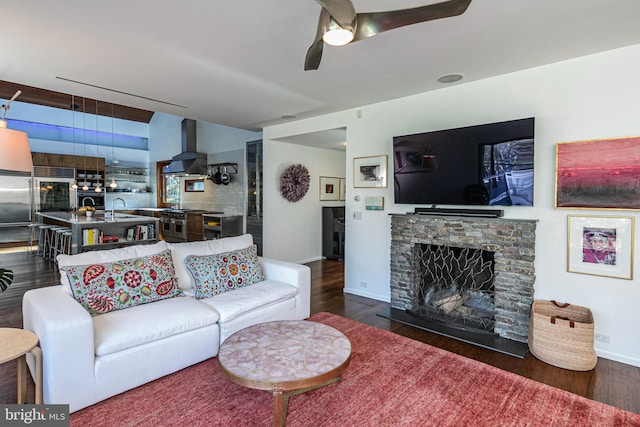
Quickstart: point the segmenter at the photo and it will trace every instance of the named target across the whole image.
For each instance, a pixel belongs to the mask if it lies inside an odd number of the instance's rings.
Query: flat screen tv
[[[533,206],[534,162],[534,117],[509,121],[393,137],[394,193],[395,204],[454,205],[497,206],[509,206],[516,205]]]

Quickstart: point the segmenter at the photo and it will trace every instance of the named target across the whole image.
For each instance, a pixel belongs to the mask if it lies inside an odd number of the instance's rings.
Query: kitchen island
[[[147,244],[156,242],[158,238],[158,218],[120,213],[115,213],[112,218],[111,212],[103,212],[99,211],[90,217],[73,212],[46,212],[37,214],[43,223],[65,226],[71,228],[72,234],[72,242],[71,253],[75,254],[88,251],[109,249],[136,244]]]

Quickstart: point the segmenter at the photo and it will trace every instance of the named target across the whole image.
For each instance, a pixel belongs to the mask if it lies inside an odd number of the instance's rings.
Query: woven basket
[[[593,369],[598,361],[594,348],[594,323],[591,311],[587,308],[574,305],[556,303],[555,301],[535,300],[532,306],[528,337],[530,352],[537,358],[547,363],[561,368],[579,371],[587,371]]]

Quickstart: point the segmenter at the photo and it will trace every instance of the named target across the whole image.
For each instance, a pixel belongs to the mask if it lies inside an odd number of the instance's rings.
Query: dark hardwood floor
[[[588,372],[576,372],[553,367],[538,360],[529,354],[521,359],[481,348],[402,324],[376,315],[389,305],[383,302],[343,293],[343,263],[325,260],[309,263],[312,273],[311,313],[326,311],[340,315],[444,349],[582,396],[640,414],[640,368],[600,358],[595,369]],[[24,252],[4,254],[0,252],[0,267],[14,269],[14,282],[7,291],[0,293],[0,327],[22,327],[21,300],[25,290],[56,284],[58,280],[57,268],[52,262],[28,256]],[[0,365],[0,403],[14,403],[16,396],[16,360]],[[33,402],[33,385],[29,384],[28,400]]]

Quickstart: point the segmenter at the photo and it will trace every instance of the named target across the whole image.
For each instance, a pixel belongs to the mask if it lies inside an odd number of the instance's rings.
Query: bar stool
[[[37,254],[41,255],[44,258],[46,258],[48,251],[48,246],[50,241],[51,229],[57,226],[48,224],[44,224],[39,226],[38,237],[39,244],[38,246],[38,250]]]
[[[64,229],[56,229],[56,236],[54,248],[53,260],[57,263],[57,255],[62,254],[71,254],[72,240],[72,233],[71,229],[68,228]]]
[[[55,247],[56,247],[57,235],[58,235],[57,230],[61,229],[65,229],[68,227],[63,227],[54,225],[45,229],[44,241],[43,254],[43,258],[48,259],[52,259],[54,255]]]
[[[52,244],[50,248],[50,252],[49,257],[56,262],[56,256],[60,253],[62,253],[63,238],[63,234],[68,231],[70,232],[72,230],[68,227],[56,227],[52,229],[53,233],[53,239]]]
[[[40,227],[45,224],[39,222],[33,222],[28,225],[30,233],[29,237],[28,250],[28,255],[33,255],[33,249],[34,243],[37,239],[38,245],[38,249],[36,250],[36,254],[40,253],[39,252],[40,244]]]

